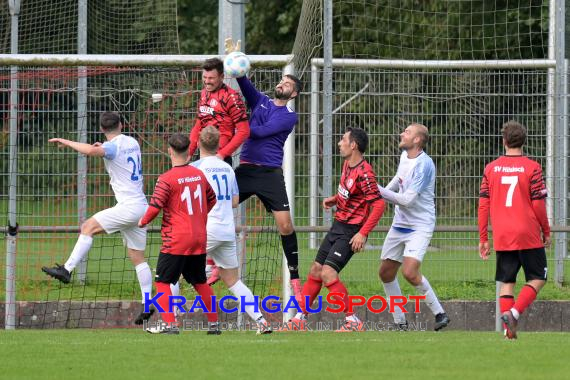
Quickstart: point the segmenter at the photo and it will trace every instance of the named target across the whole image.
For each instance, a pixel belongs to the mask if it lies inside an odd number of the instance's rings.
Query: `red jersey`
[[[200,99],[198,103],[197,119],[190,135],[190,143],[189,154],[193,155],[197,147],[199,138],[199,134],[202,128],[211,125],[217,127],[220,133],[219,146],[218,154],[224,157],[231,156],[234,151],[250,136],[249,124],[244,103],[239,93],[224,84],[217,91],[209,92],[204,89],[201,92]]]
[[[480,242],[488,241],[487,231],[489,214],[493,231],[493,244],[495,251],[507,251],[538,248],[543,247],[541,232],[546,236],[551,233],[546,214],[545,199],[547,192],[540,165],[536,162],[524,156],[503,156],[486,165],[481,185],[479,199],[479,224]]]
[[[360,163],[353,167],[349,166],[348,161],[344,162],[336,200],[337,210],[335,214],[335,219],[344,223],[358,225],[364,225],[361,229],[360,233],[366,236],[374,227],[378,222],[384,210],[384,202],[380,194],[373,169],[367,161],[363,159]],[[371,204],[375,212],[369,215]]]
[[[150,201],[148,209],[142,219],[142,224],[147,225],[157,216],[161,209],[163,210],[163,217],[161,229],[161,235],[163,243],[160,252],[176,255],[197,255],[206,253],[206,242],[207,238],[206,227],[208,213],[214,206],[216,202],[216,194],[209,184],[207,179],[201,171],[193,166],[185,165],[176,166],[159,176],[155,189]]]

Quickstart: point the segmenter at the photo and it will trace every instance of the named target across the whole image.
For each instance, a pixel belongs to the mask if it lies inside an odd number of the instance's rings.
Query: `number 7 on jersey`
[[[512,207],[512,202],[515,188],[518,183],[518,176],[502,176],[501,179],[501,184],[509,185],[509,190],[508,188],[505,206],[508,207]]]

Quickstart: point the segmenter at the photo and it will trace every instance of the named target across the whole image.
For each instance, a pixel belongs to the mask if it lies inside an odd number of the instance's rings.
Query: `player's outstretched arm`
[[[249,80],[246,76],[240,78],[236,78],[241,91],[244,96],[245,97],[249,107],[252,109],[256,107],[258,102],[264,95],[258,91]],[[234,45],[233,39],[230,37],[225,39],[225,53],[229,54],[233,52],[240,51],[241,47],[241,40],[238,40]]]
[[[53,138],[48,140],[48,142],[53,143],[57,143],[61,147],[68,147],[80,153],[84,154],[88,156],[96,156],[101,157],[105,156],[105,152],[104,148],[99,144],[101,143],[96,143],[92,145],[86,143],[82,143],[60,138]]]
[[[392,203],[404,207],[408,207],[414,203],[418,197],[418,193],[412,189],[407,189],[404,193],[400,194],[395,192],[379,186],[380,192],[383,198]]]
[[[399,187],[399,178],[398,176],[394,176],[393,179],[383,188],[385,189],[393,191],[397,191]],[[381,187],[379,184],[379,189],[381,189]]]
[[[225,53],[228,54],[233,52],[240,51],[241,47],[241,40],[237,40],[235,44],[233,42],[233,38],[231,37],[227,37],[224,41]]]
[[[236,80],[242,93],[246,100],[248,107],[253,110],[257,106],[259,102],[265,95],[258,91],[247,77],[243,76],[244,77],[236,78]]]

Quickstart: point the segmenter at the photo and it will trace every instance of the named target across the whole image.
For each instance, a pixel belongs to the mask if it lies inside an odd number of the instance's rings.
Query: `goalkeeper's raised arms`
[[[235,44],[233,42],[233,38],[229,37],[225,39],[225,53],[228,54],[233,52],[240,51],[241,47],[241,40],[237,40]]]

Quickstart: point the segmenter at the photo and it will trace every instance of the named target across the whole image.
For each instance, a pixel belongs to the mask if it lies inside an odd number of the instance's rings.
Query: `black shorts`
[[[531,280],[542,280],[546,281],[547,277],[547,262],[544,248],[535,248],[533,249],[511,251],[497,251],[497,263],[495,280],[507,283],[515,283],[518,272],[522,266],[525,274],[525,278],[527,282]]]
[[[322,265],[328,265],[335,269],[339,273],[347,265],[354,253],[351,246],[350,241],[355,234],[358,233],[361,227],[360,225],[348,224],[334,220],[333,225],[323,240],[321,244],[315,260],[318,263]]]
[[[274,168],[249,164],[240,164],[235,171],[237,181],[239,189],[239,202],[242,203],[250,197],[256,195],[262,202],[268,212],[277,211],[288,211],[290,210],[282,168]]]
[[[174,284],[179,281],[180,275],[182,275],[187,282],[193,285],[198,284],[203,284],[207,281],[205,269],[206,265],[206,254],[196,255],[176,255],[164,253],[160,253],[159,256],[156,269],[155,281],[157,282]]]

